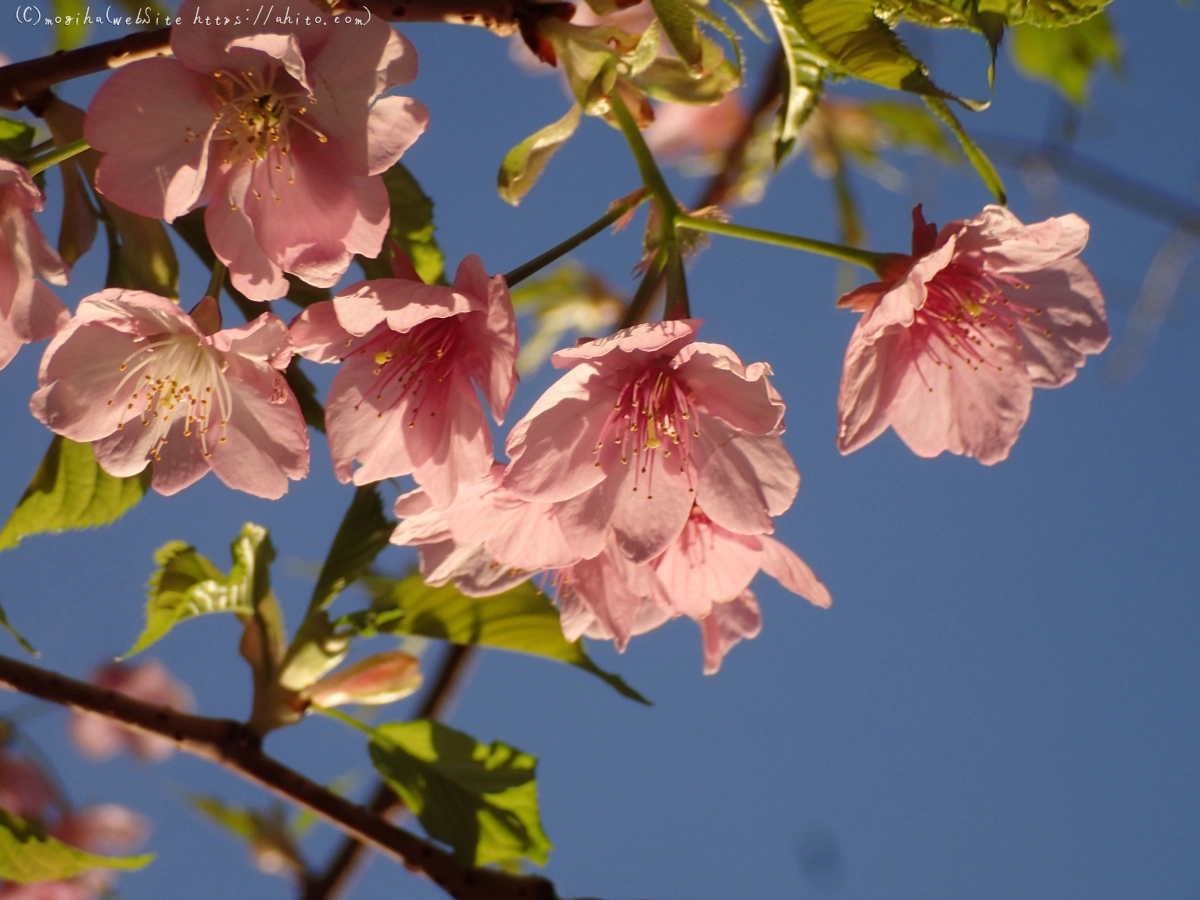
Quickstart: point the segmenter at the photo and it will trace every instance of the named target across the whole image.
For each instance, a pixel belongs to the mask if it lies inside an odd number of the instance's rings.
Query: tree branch
[[[433,844],[395,826],[378,815],[335,794],[262,752],[260,739],[241,722],[192,715],[158,707],[0,655],[0,684],[37,698],[106,717],[138,731],[172,740],[184,751],[209,760],[325,818],[344,833],[391,856],[412,871],[427,876],[456,900],[558,900],[551,882],[536,876],[517,876],[491,869],[465,869],[458,866],[450,855]]]
[[[54,84],[119,67],[136,60],[170,54],[170,27],[138,32],[116,39],[48,56],[0,67],[0,108],[16,110]],[[373,17],[394,22],[438,22],[481,26],[501,36],[515,34],[523,21],[534,21],[545,15],[553,15],[554,3],[539,3],[534,0],[364,0],[351,0],[340,7],[336,4],[330,15],[353,14],[359,9]]]
[[[428,689],[417,719],[435,719],[443,717],[459,686],[467,674],[476,649],[469,645],[449,645],[436,679]],[[353,837],[348,837],[333,856],[323,872],[309,877],[303,885],[302,900],[326,900],[335,896],[347,886],[355,871],[362,861],[368,848],[365,843]],[[376,815],[384,819],[402,808],[402,801],[385,782],[379,781],[366,808]]]

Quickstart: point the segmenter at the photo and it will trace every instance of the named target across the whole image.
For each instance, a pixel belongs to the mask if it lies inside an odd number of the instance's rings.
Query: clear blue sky
[[[635,640],[624,656],[594,645],[593,655],[656,702],[646,710],[578,671],[533,658],[487,652],[450,721],[483,741],[502,739],[538,756],[543,824],[556,845],[547,871],[563,897],[672,900],[744,896],[852,900],[1183,900],[1200,894],[1200,708],[1200,552],[1200,415],[1196,317],[1199,270],[1192,268],[1140,368],[1120,381],[1095,357],[1067,389],[1036,392],[1031,417],[1009,461],[990,469],[960,458],[917,459],[890,433],[848,459],[835,450],[836,389],[853,315],[835,310],[834,264],[781,249],[719,241],[693,266],[692,297],[707,339],[727,343],[748,361],[769,360],[788,407],[786,440],[804,478],[797,504],[779,523],[779,535],[815,568],[834,594],[833,609],[819,612],[765,579],[755,585],[765,616],[763,636],[734,650],[718,677],[702,677],[698,629],[682,621]],[[497,199],[493,176],[506,149],[567,109],[558,78],[528,78],[509,61],[507,43],[477,29],[419,25],[405,30],[420,52],[421,74],[410,92],[431,107],[433,125],[404,160],[437,203],[438,236],[451,264],[476,251],[491,271],[511,269],[593,218],[636,185],[637,173],[616,132],[588,120],[519,210]],[[245,520],[269,525],[279,552],[275,586],[293,625],[351,492],[332,478],[325,441],[314,436],[312,476],[275,504],[231,492],[210,476],[174,499],[151,496],[113,528],[35,539],[0,555],[0,602],[53,668],[80,676],[135,637],[154,548],[181,537],[224,566],[229,542]],[[1102,75],[1081,126],[1081,151],[1181,197],[1194,197],[1200,144],[1200,14],[1172,4],[1119,0],[1110,7],[1128,51],[1124,76]],[[118,883],[129,900],[293,896],[290,886],[254,871],[232,840],[182,806],[184,790],[263,804],[266,796],[206,763],[180,756],[159,767],[78,761],[55,711],[32,726],[78,803],[120,800],[154,819],[153,866]],[[1014,211],[1028,222],[1073,210],[1093,223],[1085,258],[1100,280],[1119,342],[1147,267],[1171,229],[1064,183],[1055,197],[1034,199],[1016,171],[1005,169]],[[895,195],[857,178],[873,249],[905,250],[912,204],[939,222],[974,215],[989,198],[973,176],[896,155],[909,183]],[[216,616],[187,623],[151,651],[192,686],[204,714],[244,716],[250,697],[233,618]],[[28,348],[0,376],[0,508],[15,504],[50,437],[26,412],[40,351]],[[829,238],[836,234],[828,187],[799,162],[778,176],[764,204],[738,211],[736,222]],[[321,781],[355,772],[362,787],[373,777],[358,738],[324,719],[270,737],[267,749]],[[1021,80],[1001,53],[994,108],[968,120],[974,129],[1040,140],[1058,113],[1050,89]],[[941,83],[973,97],[986,94],[982,41],[964,34],[909,34]],[[443,896],[388,861],[375,860],[353,896],[420,900]],[[627,286],[638,239],[636,229],[590,243],[578,256]],[[0,34],[0,50],[19,60],[51,49],[49,34],[8,23]],[[78,266],[70,303],[101,283],[100,248]],[[520,389],[511,422],[550,381],[544,372]],[[198,298],[206,277],[183,250],[185,283]],[[320,861],[336,838],[322,825],[306,847]],[[90,78],[63,91],[82,105],[98,83]],[[380,561],[399,570],[408,558],[393,548]],[[680,180],[682,198],[700,188]]]

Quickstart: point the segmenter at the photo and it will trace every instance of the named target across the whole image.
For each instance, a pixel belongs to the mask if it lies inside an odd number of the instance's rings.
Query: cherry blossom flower
[[[69,312],[43,281],[65,286],[68,277],[67,266],[49,245],[33,217],[43,207],[43,196],[23,167],[9,160],[0,158],[0,370],[9,364],[23,344],[51,338],[69,318]]]
[[[798,489],[799,476],[782,442],[784,403],[767,379],[771,369],[763,362],[747,366],[725,346],[695,342],[697,320],[676,320],[636,326],[553,355],[554,365],[573,368],[544,394],[508,436],[507,451],[512,460],[502,486],[520,499],[561,504],[557,516],[567,540],[584,557],[594,557],[611,536],[622,554],[641,564],[663,552],[681,533],[695,502],[715,521],[740,535],[772,532],[771,518],[788,509]]]
[[[134,731],[99,715],[75,711],[71,715],[68,727],[72,740],[83,755],[95,759],[108,759],[127,749],[137,759],[155,762],[164,760],[174,752],[174,743],[163,738]],[[93,684],[153,705],[190,713],[194,707],[193,697],[187,687],[171,676],[161,662],[153,660],[137,665],[116,662],[108,663],[94,672],[90,679]]]
[[[98,89],[85,121],[85,138],[105,155],[96,178],[97,189],[114,202],[142,215],[169,221],[207,202],[205,225],[214,252],[228,266],[233,285],[253,300],[269,300],[287,293],[286,271],[320,287],[331,287],[347,269],[355,253],[377,257],[389,224],[388,196],[379,174],[392,166],[428,125],[427,109],[408,97],[381,97],[386,90],[413,81],[418,65],[413,45],[380,19],[350,28],[315,23],[274,27],[224,24],[185,25],[171,31],[173,57],[137,61],[119,69]],[[177,13],[185,20],[240,21],[245,8],[234,0],[186,0]],[[328,7],[313,6],[311,13],[329,15]]]
[[[23,818],[41,818],[57,803],[57,793],[52,783],[37,765],[26,759],[11,752],[8,748],[0,746],[0,807]]]
[[[452,287],[423,284],[402,254],[396,254],[396,278],[359,282],[329,301],[308,307],[291,325],[292,341],[299,353],[318,362],[344,361],[327,394],[326,421],[336,477],[359,485],[411,473],[439,508],[450,504],[461,484],[471,484],[486,475],[492,462],[492,439],[475,388],[483,393],[495,421],[502,421],[515,390],[518,338],[512,306],[503,276],[488,277],[478,256],[470,255],[460,264]],[[351,473],[355,459],[362,465]]]
[[[31,399],[31,412],[54,431],[74,441],[93,442],[97,461],[106,472],[122,478],[139,473],[153,460],[152,487],[169,496],[195,482],[211,469],[227,486],[273,500],[287,492],[288,480],[303,478],[308,472],[308,434],[298,404],[282,374],[292,355],[284,322],[268,312],[244,326],[207,333],[171,300],[145,292],[110,288],[82,300],[76,314],[48,346],[39,373],[40,388]]]
[[[1006,458],[1028,416],[1033,387],[1059,387],[1071,381],[1087,355],[1100,352],[1110,340],[1103,298],[1093,274],[1077,256],[1087,242],[1088,224],[1075,214],[1026,226],[1004,207],[988,206],[975,219],[950,222],[940,232],[925,223],[919,205],[914,211],[913,255],[890,258],[882,282],[865,285],[842,297],[838,304],[863,312],[847,347],[840,391],[838,447],[847,454],[872,441],[890,425],[915,454],[928,458],[946,451],[973,456],[989,466]]]

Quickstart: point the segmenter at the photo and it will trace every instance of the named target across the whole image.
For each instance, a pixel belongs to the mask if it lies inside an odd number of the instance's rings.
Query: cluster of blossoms
[[[750,583],[760,570],[817,606],[829,606],[830,594],[804,562],[770,535],[799,490],[799,474],[783,443],[784,405],[763,362],[746,365],[726,346],[698,341],[696,319],[643,324],[554,354],[553,365],[569,370],[507,435],[507,463],[497,463],[487,413],[501,424],[517,387],[518,333],[507,284],[472,255],[463,260],[451,286],[425,284],[397,249],[391,277],[360,282],[305,310],[289,325],[269,311],[238,327],[223,328],[216,297],[206,297],[188,314],[172,299],[116,287],[91,295],[70,315],[42,282],[65,283],[66,270],[32,221],[43,199],[23,168],[0,159],[0,367],[27,341],[50,338],[30,408],[52,431],[92,445],[101,468],[116,476],[133,476],[153,464],[152,487],[169,496],[213,471],[227,486],[274,499],[309,471],[308,429],[285,375],[295,356],[340,366],[326,399],[325,418],[335,475],[358,485],[411,475],[419,487],[397,500],[395,543],[418,546],[425,579],[486,597],[540,572],[559,605],[565,634],[627,641],[679,615],[700,623],[709,673],[736,642],[757,635],[762,619]],[[335,286],[356,254],[378,257],[389,225],[389,198],[380,177],[424,131],[429,115],[417,101],[383,94],[416,77],[416,51],[384,22],[359,28],[291,27],[283,34],[229,26],[173,29],[171,59],[143,60],[119,69],[96,94],[83,128],[90,145],[103,153],[95,188],[123,208],[169,221],[203,205],[207,238],[237,291],[260,302],[285,296],[289,274],[318,287]],[[1109,340],[1102,295],[1079,255],[1087,239],[1087,223],[1071,215],[1027,227],[999,206],[936,231],[917,208],[912,254],[887,256],[879,282],[856,289],[838,303],[862,313],[847,350],[839,400],[838,447],[849,454],[891,427],[921,457],[948,451],[993,463],[1006,457],[1029,413],[1032,387],[1058,387]],[[711,109],[716,152],[744,120],[732,104]],[[681,139],[681,128],[665,115],[658,126],[664,150]],[[187,0],[179,14],[190,19],[199,0]],[[395,672],[407,691],[414,674]]]

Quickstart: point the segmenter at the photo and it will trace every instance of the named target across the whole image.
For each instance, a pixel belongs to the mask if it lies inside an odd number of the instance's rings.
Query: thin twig
[[[458,866],[449,854],[429,842],[392,825],[386,819],[330,791],[262,752],[260,738],[241,722],[192,715],[158,707],[0,655],[0,684],[37,698],[108,718],[137,731],[173,740],[180,749],[213,762],[325,818],[343,832],[395,858],[412,871],[426,875],[456,900],[556,900],[556,893],[551,882],[536,876],[517,876],[491,869],[465,869]]]
[[[450,645],[443,659],[438,675],[427,691],[417,718],[437,720],[444,716],[469,668],[476,649],[469,645]],[[368,847],[365,843],[352,837],[347,837],[321,873],[308,877],[303,886],[302,900],[329,900],[344,889],[363,860]],[[401,800],[385,782],[379,781],[366,808],[376,815],[385,819],[403,806]]]

